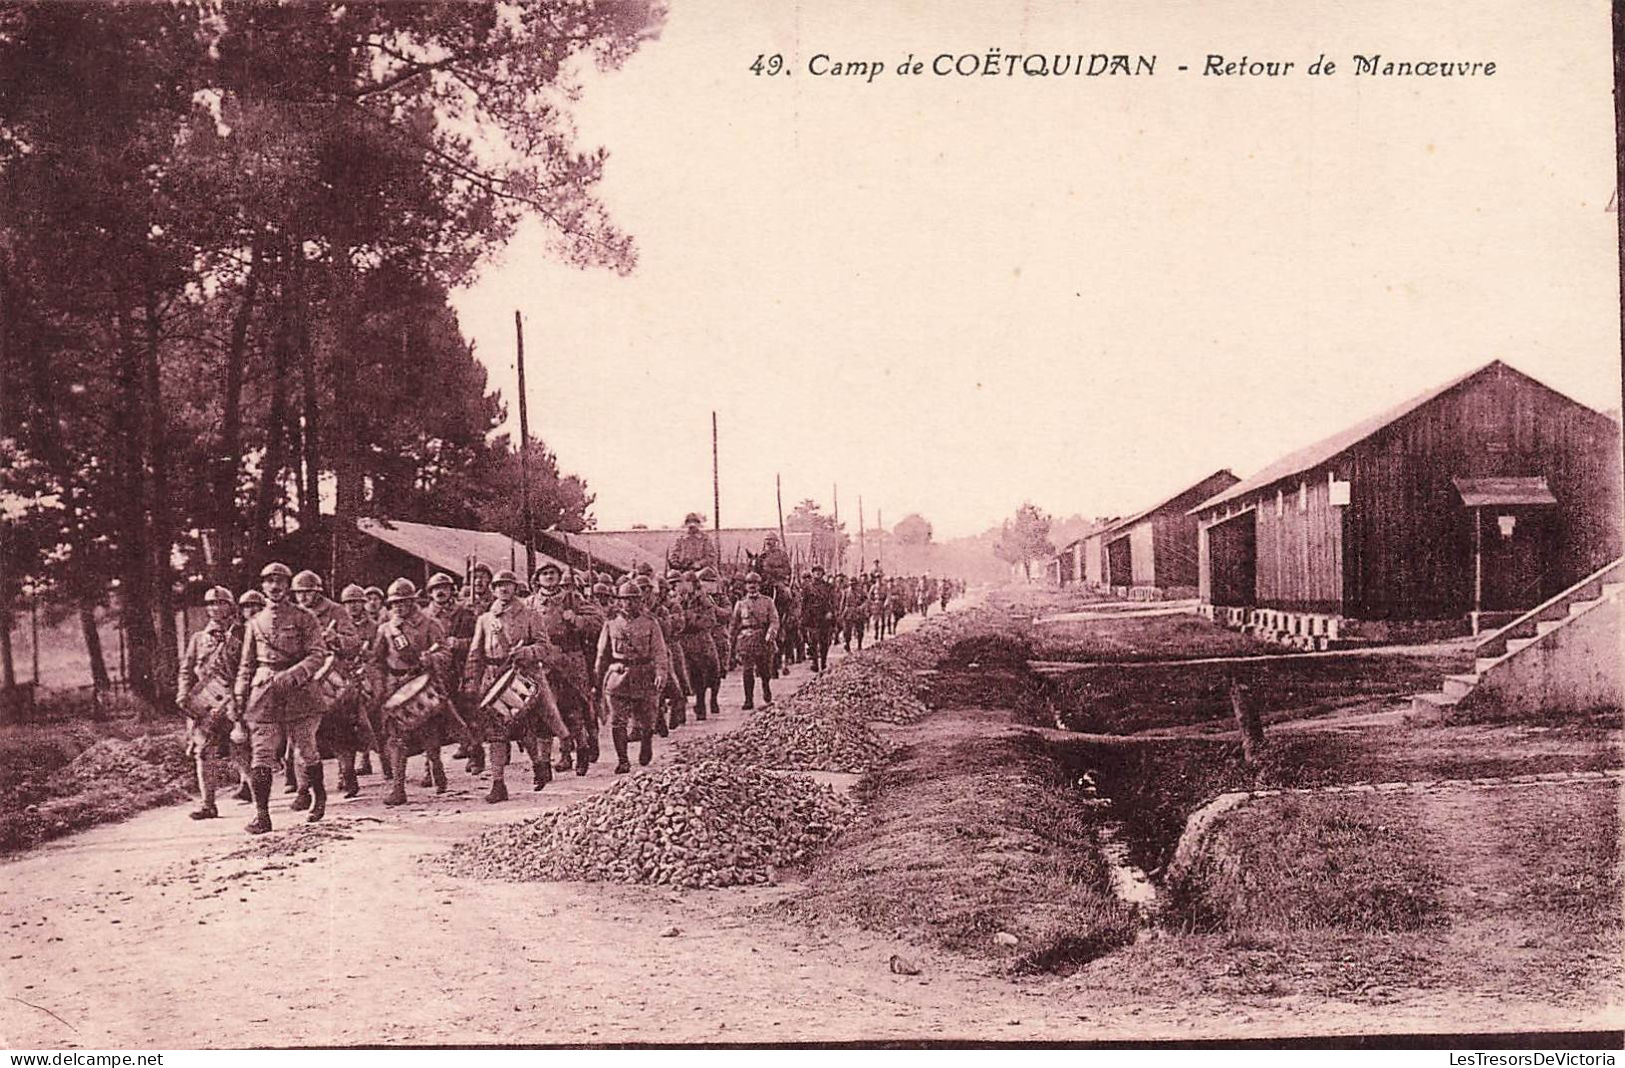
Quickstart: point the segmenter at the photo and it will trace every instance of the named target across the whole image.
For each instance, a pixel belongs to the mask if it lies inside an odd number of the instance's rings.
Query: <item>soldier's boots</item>
[[[545,756],[533,765],[533,790],[539,791],[552,781],[553,775],[552,761]]]
[[[297,789],[296,796],[291,805],[292,811],[304,811],[312,807],[312,789],[307,780],[307,785]]]
[[[741,708],[746,711],[754,710],[755,682],[754,673],[747,669],[744,676],[745,699]]]
[[[448,782],[443,762],[439,760],[433,760],[430,765],[430,783],[437,794],[443,794],[447,792]]]
[[[600,758],[600,742],[596,724],[589,726],[585,736],[587,759],[589,763],[596,763]]]
[[[245,826],[246,831],[251,834],[262,834],[272,830],[269,807],[273,770],[267,767],[251,768],[251,790],[256,809],[256,818]]]
[[[658,709],[656,713],[654,725],[654,732],[663,738],[669,737],[669,729],[666,720],[664,709]]]
[[[652,761],[653,743],[653,735],[646,730],[640,740],[638,761],[641,766],[646,766]]]
[[[764,678],[762,682],[763,702],[764,707],[773,704],[773,697],[770,682]]]
[[[232,796],[240,802],[251,802],[253,798],[252,790],[249,782],[241,782],[237,790]]]
[[[575,752],[575,772],[577,776],[585,776],[588,772],[590,761],[587,751],[587,747],[583,744],[577,744]]]
[[[471,746],[466,771],[471,775],[478,775],[486,771],[486,755],[482,745],[476,744]]]
[[[405,790],[405,747],[402,743],[391,744],[391,750],[388,757],[391,771],[391,790],[383,800],[383,804],[390,806],[404,805],[407,801]]]
[[[554,766],[554,770],[560,772],[568,772],[575,764],[573,753],[576,747],[569,743],[563,743],[560,747],[557,761]]]
[[[324,768],[320,762],[306,766],[306,775],[312,800],[307,823],[319,822],[325,814],[327,796],[325,787]]]
[[[218,812],[215,803],[211,800],[205,800],[196,811],[189,813],[189,817],[194,820],[200,820],[218,818]]]
[[[292,793],[297,793],[299,789],[297,781],[296,772],[291,762],[285,764],[284,785],[283,793],[287,794]]]
[[[702,691],[696,695],[694,711],[694,715],[696,722],[704,722],[707,717],[705,701],[705,691]]]
[[[420,785],[422,788],[429,788],[434,786],[433,768],[432,764],[427,763],[427,754],[425,754],[426,758],[426,764]]]
[[[615,774],[627,774],[632,770],[628,757],[628,739],[627,728],[615,725],[612,729],[612,737],[618,760],[615,770]]]
[[[347,798],[353,798],[359,795],[359,786],[355,764],[355,752],[340,752],[338,763],[339,776],[338,785],[343,796]]]
[[[670,724],[674,729],[687,723],[687,708],[686,699],[679,697],[672,703]]]
[[[505,781],[494,778],[488,793],[485,798],[486,803],[494,804],[507,801],[509,797]]]
[[[360,756],[359,766],[356,770],[356,775],[370,775],[375,774],[371,758],[371,751],[370,750],[363,750]]]
[[[380,773],[384,778],[393,780],[394,776],[391,756],[385,749],[380,749],[379,754],[380,766]]]
[[[711,692],[710,701],[710,714],[714,717],[720,717],[721,713],[718,696],[717,688],[713,688]]]

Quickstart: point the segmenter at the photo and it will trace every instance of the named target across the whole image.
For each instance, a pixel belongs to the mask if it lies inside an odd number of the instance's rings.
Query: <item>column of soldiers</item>
[[[822,565],[796,576],[773,536],[754,560],[758,569],[726,581],[699,515],[690,514],[660,576],[643,563],[614,587],[608,573],[577,572],[544,561],[526,586],[513,571],[474,565],[466,591],[447,573],[434,574],[421,592],[411,579],[397,578],[385,589],[349,584],[331,601],[318,574],[271,562],[260,573],[260,588],[235,597],[224,587],[212,587],[203,597],[209,622],[189,639],[180,667],[176,701],[187,714],[187,749],[195,759],[201,800],[191,819],[217,818],[216,784],[227,762],[238,772],[237,799],[254,804],[253,835],[271,831],[270,795],[278,766],[308,823],[325,818],[327,795],[321,748],[336,754],[339,791],[355,798],[377,754],[391,807],[407,802],[407,761],[416,752],[426,757],[422,787],[443,794],[449,785],[441,748],[452,741],[470,776],[490,772],[489,803],[508,800],[507,769],[515,743],[529,759],[533,790],[542,790],[559,771],[585,776],[600,757],[600,722],[608,722],[618,774],[630,773],[632,746],[641,765],[652,760],[654,741],[688,721],[718,717],[721,680],[736,666],[742,672],[745,710],[773,701],[772,681],[802,659],[820,673],[837,638],[848,651],[892,632],[904,612],[947,603],[963,587],[945,580],[867,575],[826,577]]]

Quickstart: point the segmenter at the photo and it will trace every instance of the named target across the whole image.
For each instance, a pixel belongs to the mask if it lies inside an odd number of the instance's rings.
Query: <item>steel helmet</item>
[[[601,596],[615,596],[615,589],[607,583],[600,582],[593,585],[591,593],[596,597]]]
[[[292,580],[292,589],[297,592],[302,591],[321,591],[323,587],[322,579],[313,571],[307,569],[298,573]]]
[[[395,580],[389,585],[387,597],[388,602],[393,603],[400,601],[416,601],[418,594],[418,590],[415,584],[409,579],[403,577]]]
[[[632,600],[639,599],[643,596],[642,591],[638,584],[632,581],[626,581],[621,584],[617,592],[617,597],[620,599]]]
[[[760,584],[762,580],[761,575],[754,571],[748,572],[743,580],[747,583],[755,583]]]
[[[494,586],[504,583],[508,583],[516,586],[520,585],[518,577],[515,572],[509,569],[501,569],[495,573],[490,584]]]
[[[719,575],[715,568],[708,566],[701,569],[698,576],[701,582],[715,582],[719,580]]]
[[[685,526],[691,523],[703,525],[704,521],[703,517],[698,512],[690,512],[684,518],[684,524]]]
[[[231,605],[236,603],[229,589],[222,586],[213,586],[205,592],[203,600],[205,605],[220,603]]]
[[[492,570],[490,566],[483,563],[475,563],[471,570],[471,574],[478,574],[483,572],[488,578],[492,575]]]
[[[247,606],[264,607],[267,603],[265,598],[259,591],[250,589],[244,592],[238,599],[238,603],[240,607]]]
[[[364,603],[367,597],[367,592],[360,586],[352,583],[344,587],[341,594],[341,603],[346,604],[360,602]]]
[[[563,574],[560,565],[553,561],[549,560],[538,566],[534,574],[539,575],[551,572],[557,574]]]
[[[369,598],[375,596],[382,600],[385,599],[385,591],[376,586],[368,586],[364,592],[365,596]]]
[[[262,579],[276,575],[286,579],[292,579],[292,570],[286,565],[279,562],[272,562],[264,566],[259,574]]]
[[[455,589],[456,584],[454,579],[449,575],[442,572],[433,575],[427,582],[425,589],[430,592],[442,586],[450,587]]]

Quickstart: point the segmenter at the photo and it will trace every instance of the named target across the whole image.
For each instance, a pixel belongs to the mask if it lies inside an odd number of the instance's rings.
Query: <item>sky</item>
[[[580,271],[548,259],[539,229],[524,228],[453,301],[517,427],[513,310],[524,313],[531,428],[595,492],[598,527],[675,526],[689,509],[711,514],[710,412],[718,412],[724,525],[772,525],[778,474],[787,510],[810,495],[853,527],[861,495],[868,525],[921,512],[942,539],[981,532],[1029,500],[1055,515],[1132,513],[1225,466],[1243,477],[1284,453],[1497,357],[1600,410],[1620,408],[1621,369],[1609,16],[1606,3],[1434,5],[1431,19],[1412,3],[1032,2],[1022,5],[877,0],[801,6],[776,0],[674,0],[662,34],[617,71],[587,75],[575,115],[582,143],[609,149],[600,198],[639,246],[636,272]],[[1007,53],[1156,55],[1151,77],[933,77],[933,56]],[[1459,79],[1354,76],[1353,55],[1496,62],[1494,76]],[[1286,77],[1203,76],[1207,55],[1296,62]],[[877,78],[811,74],[815,55],[886,64]],[[790,75],[752,75],[752,61],[780,53]],[[1331,77],[1302,73],[1321,53],[1338,65]],[[924,76],[894,72],[908,54],[928,64]]]

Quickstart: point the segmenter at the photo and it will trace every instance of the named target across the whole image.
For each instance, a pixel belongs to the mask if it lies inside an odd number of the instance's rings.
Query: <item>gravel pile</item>
[[[849,709],[864,720],[877,720],[899,724],[915,723],[930,711],[917,694],[912,669],[900,670],[866,654],[862,657],[849,658],[826,673],[811,680],[784,703],[786,710],[803,717],[824,717]]]
[[[680,762],[720,761],[776,769],[863,772],[883,760],[888,748],[867,724],[863,708],[831,700],[799,703],[798,696],[755,713],[741,726],[720,736],[678,744],[675,755]]]
[[[611,881],[705,888],[769,882],[772,868],[797,863],[840,832],[852,818],[855,806],[813,780],[705,760],[635,775],[598,796],[527,822],[501,827],[455,847],[447,863],[456,875],[524,881],[545,880]]]
[[[184,754],[184,736],[180,731],[158,735],[144,735],[130,740],[104,739],[88,747],[58,773],[61,781],[52,784],[66,792],[72,792],[74,788],[115,783],[132,790],[149,789],[189,783],[193,775],[193,761]]]

